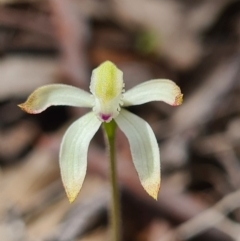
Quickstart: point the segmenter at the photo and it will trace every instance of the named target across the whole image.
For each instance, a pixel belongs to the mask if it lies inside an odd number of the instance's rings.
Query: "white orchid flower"
[[[165,79],[156,79],[145,82],[136,86],[128,91],[124,92],[123,74],[111,61],[106,61],[93,70],[90,87],[91,94],[81,89],[72,86],[60,84],[54,84],[43,86],[35,90],[29,97],[25,103],[19,105],[20,108],[29,113],[36,114],[41,112],[51,106],[57,106],[61,105],[81,107],[89,107],[93,110],[75,121],[67,130],[62,141],[60,151],[60,164],[61,176],[69,201],[73,202],[78,194],[84,181],[87,165],[87,156],[89,144],[91,140],[103,122],[109,122],[113,119],[128,139],[134,165],[138,174],[141,183],[143,187],[149,195],[156,199],[160,186],[160,159],[159,150],[156,138],[149,124],[139,117],[121,107],[143,104],[152,101],[163,101],[173,106],[181,105],[182,101],[182,95],[179,87],[172,81]]]

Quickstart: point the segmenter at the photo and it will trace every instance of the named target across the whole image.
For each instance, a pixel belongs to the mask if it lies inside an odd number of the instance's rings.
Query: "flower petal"
[[[121,108],[120,106],[122,103],[122,94],[124,90],[123,75],[122,71],[117,68],[111,61],[106,61],[100,65],[100,66],[93,70],[91,78],[90,90],[94,97],[94,105],[93,110],[101,121],[105,122],[109,122],[118,115]]]
[[[90,93],[75,87],[69,85],[57,84],[53,84],[51,85],[46,85],[39,88],[34,91],[28,98],[26,102],[19,105],[20,108],[29,113],[34,114],[40,113],[46,109],[50,106],[56,106],[63,105],[81,107],[93,107],[93,99]]]
[[[158,145],[154,134],[149,124],[139,117],[123,109],[122,108],[119,115],[115,119],[115,120],[119,127],[124,133],[127,137],[129,142],[132,155],[133,162],[138,173],[139,178],[142,185],[149,195],[156,199],[157,199],[158,192],[160,187],[160,158]]]
[[[155,80],[150,80],[138,85],[127,91],[123,94],[123,102],[124,102],[123,106],[139,105],[145,103],[152,101],[163,101],[171,105],[176,106],[181,104],[183,96],[180,89],[173,81],[165,79],[157,79]]]
[[[60,153],[60,165],[61,175],[64,187],[70,202],[74,201],[80,190],[86,173],[87,161],[87,156],[89,144],[92,138],[99,128],[101,123],[92,111],[77,120],[69,127],[64,136],[61,144]]]

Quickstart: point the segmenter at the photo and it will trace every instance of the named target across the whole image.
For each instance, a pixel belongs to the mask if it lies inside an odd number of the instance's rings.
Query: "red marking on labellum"
[[[100,114],[101,119],[104,121],[110,120],[108,119],[112,116],[109,114]]]

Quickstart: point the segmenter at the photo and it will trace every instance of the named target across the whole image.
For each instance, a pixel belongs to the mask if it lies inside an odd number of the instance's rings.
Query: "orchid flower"
[[[82,186],[85,177],[87,165],[87,156],[89,144],[91,140],[103,122],[109,122],[114,120],[123,133],[125,134],[129,142],[133,162],[143,187],[149,195],[156,199],[160,186],[160,157],[159,150],[156,138],[149,124],[139,117],[123,108],[124,107],[143,104],[152,101],[163,101],[173,106],[181,105],[182,101],[182,95],[179,87],[172,81],[165,79],[156,79],[144,82],[125,92],[124,91],[123,73],[111,61],[106,61],[93,70],[91,78],[90,89],[91,94],[81,89],[69,85],[59,84],[54,84],[43,86],[35,90],[28,98],[25,103],[18,105],[21,109],[29,113],[34,114],[40,113],[49,107],[62,105],[80,107],[90,107],[92,110],[74,122],[67,130],[63,138],[60,149],[60,168],[62,180],[65,188],[66,193],[70,202],[74,201]]]

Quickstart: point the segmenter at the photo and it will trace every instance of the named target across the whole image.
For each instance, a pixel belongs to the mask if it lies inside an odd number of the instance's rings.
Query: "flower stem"
[[[111,190],[111,207],[110,214],[111,234],[111,240],[114,241],[119,241],[121,240],[120,231],[120,211],[119,198],[119,194],[117,180],[116,164],[115,157],[115,144],[114,146],[115,136],[116,124],[114,121],[110,121],[112,122],[102,124],[105,131],[106,141],[107,147],[108,145],[109,159],[110,172]]]

